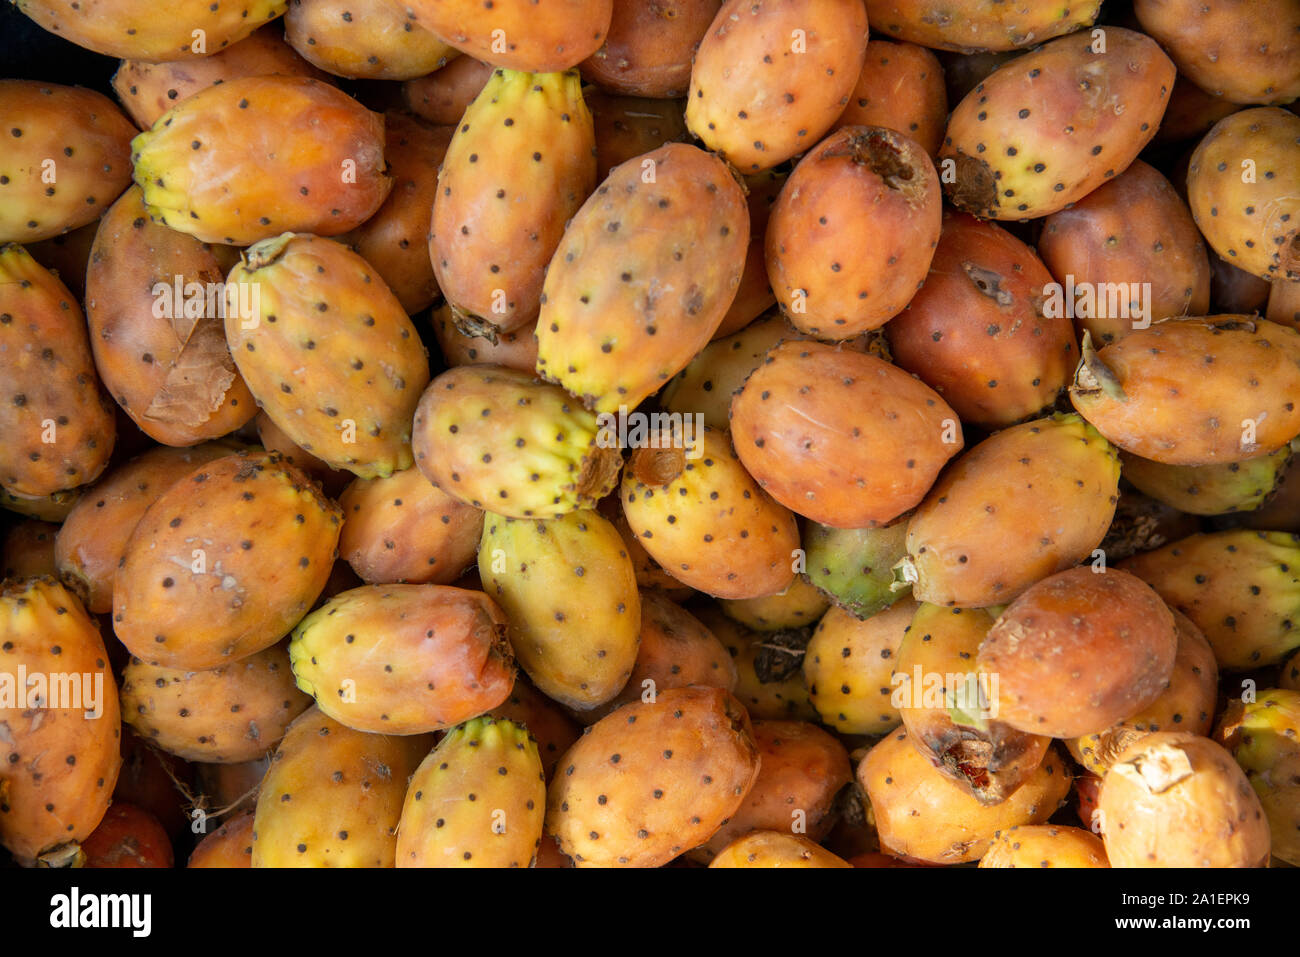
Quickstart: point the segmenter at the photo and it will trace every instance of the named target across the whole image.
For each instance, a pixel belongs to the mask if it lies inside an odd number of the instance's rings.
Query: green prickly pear
[[[527,730],[509,720],[481,716],[452,729],[419,766],[409,782],[399,824],[396,867],[531,867],[542,839],[547,787],[536,742]]]
[[[429,252],[440,287],[462,329],[475,335],[514,332],[537,319],[546,267],[561,241],[566,224],[596,187],[595,141],[591,115],[583,100],[578,71],[535,74],[497,69],[463,116],[442,163],[429,234]]]
[[[610,700],[623,689],[636,662],[642,608],[634,571],[621,537],[612,524],[594,511],[582,510],[549,520],[518,520],[487,513],[478,564],[485,591],[501,605],[509,621],[508,636],[517,660],[539,690],[553,699],[578,710],[587,710]]]
[[[837,604],[860,618],[868,618],[902,598],[907,592],[907,586],[895,587],[893,568],[907,553],[906,543],[908,519],[906,515],[893,524],[865,529],[840,529],[812,522],[805,523],[802,544],[805,551],[807,580]]]
[[[463,503],[512,518],[551,518],[580,509],[590,509],[616,487],[623,460],[617,444],[592,413],[557,386],[537,381],[528,373],[497,366],[457,366],[434,378],[420,399],[413,423],[415,460],[419,469],[435,486]]]
[[[1121,451],[1122,476],[1141,491],[1185,513],[1196,515],[1217,515],[1235,512],[1248,512],[1259,508],[1271,498],[1280,484],[1293,456],[1290,444],[1270,453],[1244,461],[1206,465],[1170,465],[1152,461]]]
[[[287,233],[251,247],[230,273],[228,293],[256,306],[251,315],[228,307],[225,318],[227,338],[241,374],[262,408],[293,442],[334,468],[345,468],[364,478],[388,475],[414,464],[410,448],[411,420],[429,376],[427,356],[409,317],[369,264],[342,244],[319,237]]]

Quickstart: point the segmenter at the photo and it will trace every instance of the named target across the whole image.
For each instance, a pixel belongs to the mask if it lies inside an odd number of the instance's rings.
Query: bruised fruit
[[[881,735],[891,730],[900,723],[899,708],[894,696],[895,683],[891,680],[904,636],[917,608],[916,601],[904,599],[862,621],[840,608],[831,609],[819,622],[805,650],[803,672],[811,700],[823,722],[842,734]]]
[[[911,43],[897,43],[874,38],[868,43],[864,65],[849,98],[848,104],[835,125],[887,127],[912,138],[933,158],[941,146],[948,113],[948,105],[943,69],[933,51]]]
[[[436,585],[392,584],[364,586],[343,592],[303,619],[294,630],[288,653],[299,688],[315,697],[321,711],[351,728],[377,733],[409,735],[442,730],[498,707],[509,694],[514,678],[513,660],[505,639],[506,619],[494,602],[482,592]]]
[[[719,851],[710,864],[710,868],[845,868],[854,866],[804,836],[775,831],[757,830],[735,840]]]
[[[1100,838],[1088,831],[1076,827],[1049,825],[1018,825],[998,833],[988,851],[980,860],[979,868],[1010,868],[1021,867],[1044,868],[1104,868],[1109,867],[1103,843]]]
[[[238,453],[205,464],[170,487],[150,505],[128,540],[114,588],[113,621],[117,637],[143,662],[173,669],[202,670],[233,662],[275,644],[306,613],[322,589],[334,561],[341,511],[298,471],[284,466],[277,455]]]
[[[878,33],[931,48],[963,52],[986,51],[1005,51],[1028,47],[1092,24],[1100,11],[1101,0],[1085,0],[1065,8],[1052,0],[1018,0],[1010,5],[1000,0],[946,0],[942,3],[922,3],[915,0],[867,0],[866,4],[873,30]]]
[[[870,617],[906,595],[907,588],[895,588],[893,566],[905,556],[908,520],[906,516],[889,525],[862,529],[839,529],[811,522],[806,522],[802,541],[808,581],[835,603],[860,618]]]
[[[445,65],[457,52],[415,22],[403,4],[385,0],[291,0],[284,20],[286,41],[307,60],[328,73],[353,79],[402,80],[423,76]]]
[[[760,759],[746,710],[724,689],[695,687],[665,690],[653,703],[629,703],[594,725],[563,757],[560,771],[548,792],[546,829],[578,866],[658,867],[705,841],[739,809],[758,776]]]
[[[685,94],[690,80],[692,60],[696,49],[721,5],[721,0],[619,0],[613,7],[613,15],[603,44],[580,65],[586,80],[612,92],[639,97],[679,97]]]

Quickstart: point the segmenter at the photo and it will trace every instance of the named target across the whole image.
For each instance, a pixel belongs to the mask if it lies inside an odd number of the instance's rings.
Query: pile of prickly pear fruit
[[[173,0],[163,17],[147,0],[15,0],[0,15],[0,435],[0,867],[1286,867],[1300,864],[1300,8],[1297,2],[850,0]]]

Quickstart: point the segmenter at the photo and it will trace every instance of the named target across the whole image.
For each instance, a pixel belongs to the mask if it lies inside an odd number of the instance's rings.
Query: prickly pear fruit
[[[0,430],[7,437],[0,458],[0,485],[15,495],[44,496],[92,482],[105,468],[114,446],[116,427],[113,411],[96,375],[81,310],[64,283],[36,262],[21,245],[0,245],[0,376],[4,381],[4,397],[0,405]]]
[[[546,272],[538,327],[538,375],[563,386],[597,412],[616,412],[621,405],[632,409],[679,371],[709,342],[734,298],[743,271],[750,234],[748,212],[742,188],[722,160],[690,145],[672,143],[616,167],[573,217]]]
[[[541,841],[546,802],[546,784],[536,743],[526,729],[505,719],[478,717],[452,729],[418,767],[408,786],[399,824],[396,867],[530,867]]]
[[[639,648],[632,673],[622,691],[609,702],[577,715],[584,724],[592,724],[624,704],[638,700],[649,702],[664,689],[692,686],[718,687],[733,692],[737,683],[737,669],[726,647],[692,614],[670,600],[654,593],[642,591],[641,596],[642,609]]]
[[[905,556],[908,521],[905,517],[889,525],[863,529],[839,529],[811,522],[805,523],[802,543],[805,553],[808,580],[836,604],[860,618],[868,618],[902,598],[907,592],[906,587],[895,588],[893,566]]]
[[[363,478],[383,477],[414,464],[410,452],[411,419],[429,376],[426,353],[407,314],[366,261],[340,243],[317,237],[287,233],[252,247],[230,274],[231,296],[254,292],[258,304],[250,317],[226,310],[226,334],[238,368],[263,409],[295,443],[335,468],[346,468]]]
[[[718,605],[728,617],[751,629],[758,631],[776,631],[801,628],[816,624],[826,612],[830,605],[829,599],[818,589],[802,578],[797,578],[786,589],[774,595],[751,599],[721,600]]]
[[[1296,691],[1300,691],[1300,653],[1296,653],[1282,665],[1280,671],[1279,686],[1284,689]]]
[[[447,366],[479,364],[502,366],[532,375],[536,363],[537,351],[534,323],[511,333],[498,334],[495,342],[485,336],[469,336],[462,333],[456,326],[450,307],[444,300],[432,308],[430,319],[438,345]]]
[[[1152,705],[1163,692],[1173,672],[1178,640],[1174,617],[1154,590],[1143,581],[1126,571],[1079,566],[1051,576],[1028,588],[1001,614],[979,649],[978,668],[985,675],[997,677],[996,704],[998,719],[1023,731],[1064,739],[1099,732]]]
[[[1188,196],[1192,214],[1210,246],[1231,264],[1265,280],[1300,280],[1300,234],[1296,222],[1300,217],[1300,171],[1294,161],[1295,142],[1300,138],[1300,116],[1279,108],[1264,107],[1237,112],[1218,122],[1198,145],[1191,158],[1187,178]]]
[[[284,645],[276,645],[241,660],[207,671],[187,671],[151,666],[134,657],[123,672],[121,695],[123,719],[151,744],[186,760],[210,763],[240,763],[253,760],[274,749],[293,720],[311,704],[311,699],[296,689],[288,655]]]
[[[1047,217],[1037,247],[1054,278],[1070,291],[1129,290],[1115,297],[1102,292],[1090,301],[1065,293],[1057,304],[1069,303],[1080,331],[1090,332],[1094,342],[1108,344],[1151,321],[1174,316],[1206,314],[1210,300],[1210,267],[1205,245],[1187,207],[1168,180],[1154,168],[1136,159],[1129,168],[1070,207]]]
[[[1096,38],[1086,32],[1054,40],[999,67],[958,104],[951,115],[939,162],[954,161],[956,171],[944,184],[950,203],[983,219],[1024,220],[1052,214],[1079,200],[1127,168],[1154,135],[1166,107],[1175,76],[1175,66],[1150,37],[1112,25]]]
[[[860,528],[889,523],[921,502],[944,464],[963,447],[958,415],[933,390],[901,370],[871,355],[841,350],[826,343],[786,341],[771,350],[732,401],[732,435],[740,460],[764,490],[784,506],[814,521],[840,528]]]
[[[894,700],[894,684],[891,679],[905,634],[918,606],[909,597],[863,620],[840,608],[829,610],[818,624],[805,650],[803,671],[810,698],[825,724],[844,734],[882,735],[895,728],[901,721],[898,707]]]
[[[772,209],[766,236],[766,263],[771,286],[785,314],[797,328],[824,339],[843,339],[879,327],[902,310],[924,282],[940,237],[942,196],[936,171],[921,145],[906,135],[880,127],[848,126],[828,136],[796,166]],[[856,255],[843,255],[851,247]]]
[[[141,188],[151,218],[206,242],[248,245],[292,230],[332,237],[364,223],[382,204],[393,184],[385,172],[383,119],[328,83],[300,76],[271,75],[236,78],[199,92],[172,109],[131,142],[135,181]]]
[[[33,519],[26,519],[12,526],[0,540],[0,579],[22,579],[47,576],[57,578],[57,564],[55,558],[55,541],[59,526]]]
[[[16,494],[0,486],[0,506],[23,516],[56,523],[63,520],[84,494],[84,486],[43,496],[29,496]]]
[[[995,840],[978,864],[979,868],[1012,868],[1021,867],[1044,868],[1109,868],[1103,841],[1089,831],[1077,827],[1049,825],[1018,825],[995,834]]]
[[[1258,530],[1300,533],[1300,437],[1290,443],[1292,454],[1290,465],[1280,478],[1272,496],[1262,505],[1251,511],[1240,514],[1236,520],[1241,526]]]
[[[578,726],[561,707],[531,686],[524,678],[520,677],[516,681],[507,700],[489,713],[493,717],[506,720],[524,728],[535,740],[545,776],[549,780],[553,778],[556,766],[563,754],[582,734]]]
[[[1097,352],[1084,337],[1083,357],[1069,392],[1074,407],[1105,437],[1127,452],[1170,465],[1205,465],[1243,461],[1277,450],[1300,433],[1300,407],[1294,400],[1300,392],[1300,332],[1252,316],[1220,316],[1194,319],[1170,319],[1131,334]]]
[[[1173,611],[1178,639],[1173,671],[1163,691],[1150,705],[1107,729],[1064,742],[1080,765],[1099,775],[1105,774],[1115,756],[1144,734],[1165,730],[1176,730],[1203,735],[1209,734],[1218,697],[1218,670],[1211,647],[1199,628],[1180,612]]]
[[[537,319],[546,268],[561,241],[566,225],[596,186],[595,144],[591,115],[582,98],[580,77],[576,71],[538,74],[497,69],[463,116],[442,162],[427,246],[438,282],[463,330],[477,334],[515,331]]]
[[[774,305],[776,301],[769,282],[766,261],[766,233],[771,211],[788,178],[788,172],[768,170],[744,178],[747,194],[747,205],[750,217],[750,238],[744,269],[734,298],[726,314],[713,335],[713,341],[729,336],[746,327]]]
[[[627,682],[637,657],[641,606],[631,562],[618,531],[598,513],[586,509],[549,520],[515,520],[487,513],[477,564],[486,592],[502,606],[509,621],[508,636],[517,660],[539,690],[555,700],[578,710],[590,709],[615,697]]]
[[[847,126],[869,126],[893,129],[913,139],[933,158],[941,146],[948,113],[948,103],[943,68],[933,52],[915,44],[873,39],[868,42],[864,64],[849,98],[848,104],[836,123],[836,128]]]
[[[1047,316],[1042,302],[1053,276],[1029,247],[996,225],[959,213],[944,213],[942,234],[924,286],[884,328],[896,364],[925,381],[949,403],[965,423],[992,429],[1010,425],[1048,409],[1068,383],[1078,360],[1073,325],[1063,311]]]
[[[563,71],[576,66],[599,48],[607,35],[612,15],[612,0],[494,0],[491,8],[474,0],[404,0],[409,15],[413,13],[413,20],[462,52],[500,68],[541,73]]]
[[[146,511],[128,540],[114,585],[113,621],[116,635],[136,657],[150,664],[174,669],[203,670],[230,663],[275,644],[309,609],[324,586],[334,560],[341,512],[296,470],[282,465],[278,455],[238,453],[205,464],[167,489]]]
[[[262,410],[250,424],[263,448],[268,452],[275,452],[282,456],[285,463],[298,469],[310,479],[320,484],[321,488],[329,497],[337,498],[354,478],[351,472],[334,469],[320,459],[297,444]]]
[[[621,502],[617,496],[610,496],[599,502],[598,511],[612,523],[622,538],[633,566],[639,589],[652,591],[677,602],[685,601],[696,594],[694,590],[682,584],[665,571],[645,550],[640,540],[630,527],[623,512]]]
[[[76,855],[77,845],[97,827],[108,806],[121,765],[119,699],[98,626],[69,591],[49,578],[6,583],[0,593],[0,657],[6,672],[0,686],[0,723],[7,731],[0,739],[0,842],[21,864],[58,863]]]
[[[602,45],[581,64],[583,78],[598,86],[616,93],[641,97],[670,98],[683,96],[687,91],[695,51],[721,5],[721,0],[625,0],[614,5],[612,19]]]
[[[823,137],[846,106],[866,56],[868,24],[866,10],[860,0],[725,0],[696,51],[691,77],[686,116],[687,126],[712,149],[745,174],[773,167],[809,149]]]
[[[257,800],[252,849],[252,867],[394,867],[397,830],[409,778],[433,744],[430,735],[391,736],[357,731],[335,722],[313,706],[294,721],[274,755]]]
[[[363,224],[340,238],[372,265],[408,314],[415,314],[430,306],[438,295],[438,287],[428,250],[427,236],[437,189],[437,173],[451,139],[451,128],[432,129],[402,113],[388,112],[385,116],[385,156],[394,185],[383,205]]]
[[[236,368],[223,330],[224,301],[220,285],[226,276],[212,249],[197,239],[150,221],[139,188],[133,186],[109,209],[99,224],[87,272],[86,309],[95,361],[107,389],[140,429],[160,443],[182,447],[222,436],[245,424],[257,413],[256,403]]]
[[[1116,509],[1120,468],[1117,453],[1095,428],[1076,415],[1056,415],[1004,429],[977,445],[941,477],[907,525],[907,554],[895,573],[908,584],[919,601],[948,606],[983,607],[1008,602],[1037,581],[1089,557],[1102,540]]]
[[[444,67],[424,77],[409,80],[402,84],[402,98],[408,110],[428,122],[440,126],[454,126],[494,72],[495,67],[469,56],[459,56]]]
[[[1144,493],[1189,514],[1198,515],[1217,515],[1235,512],[1248,512],[1258,508],[1270,499],[1280,484],[1292,457],[1291,445],[1285,445],[1274,452],[1244,461],[1206,465],[1170,465],[1151,461],[1125,452],[1121,453],[1122,476]]]
[[[985,806],[1002,803],[1033,774],[1042,762],[1052,739],[1021,731],[997,718],[975,666],[978,650],[996,617],[985,609],[963,609],[920,604],[896,654],[895,672],[890,682],[909,741],[935,768]]]
[[[84,301],[86,272],[94,239],[98,228],[98,222],[92,222],[66,233],[26,245],[27,251],[36,261],[59,277],[77,298]]]
[[[1268,320],[1300,331],[1300,282],[1285,282],[1280,281],[1271,283],[1265,316]]]
[[[853,865],[805,837],[778,831],[756,830],[733,841],[721,850],[709,864],[711,868],[851,868]]]
[[[294,630],[289,653],[299,688],[315,697],[323,713],[356,730],[407,735],[446,729],[497,707],[508,697],[514,678],[513,660],[505,639],[506,621],[497,605],[482,592],[437,585],[394,584],[363,586],[340,593],[303,619]]]
[[[684,101],[654,99],[606,94],[593,87],[583,96],[593,118],[598,181],[603,182],[615,167],[635,157],[639,157],[671,142],[684,142],[690,139],[683,116]]]
[[[760,760],[748,715],[738,701],[723,689],[694,687],[664,690],[652,703],[635,702],[624,706],[594,725],[562,758],[561,771],[549,788],[546,829],[578,866],[658,867],[707,840],[739,810],[758,776]]]
[[[1272,835],[1271,855],[1295,866],[1300,862],[1300,692],[1272,689],[1260,693],[1256,700],[1246,704],[1238,700],[1231,701],[1215,732],[1215,738],[1227,748],[1244,771],[1262,803]]]
[[[145,810],[128,803],[115,801],[105,814],[99,825],[80,845],[85,859],[81,866],[88,869],[121,868],[172,868],[174,864],[173,848],[167,833],[155,816]]]
[[[1003,802],[987,807],[935,768],[911,742],[906,731],[899,729],[871,748],[857,769],[857,779],[869,798],[883,851],[934,863],[953,864],[979,860],[990,848],[998,832],[1017,825],[1045,823],[1069,793],[1070,776],[1055,749],[1049,748],[1040,766]]]
[[[809,639],[809,629],[774,632],[756,632],[730,619],[714,604],[692,606],[692,612],[723,644],[732,659],[737,675],[734,694],[754,719],[819,721],[819,715],[811,702],[802,671],[803,653]]]
[[[1124,561],[1121,567],[1149,583],[1171,607],[1183,613],[1203,631],[1214,650],[1220,669],[1243,670],[1276,664],[1300,644],[1300,631],[1293,626],[1300,609],[1300,536],[1276,532],[1236,530],[1191,536]]]
[[[74,6],[53,0],[14,0],[19,9],[42,27],[81,47],[112,57],[158,61],[184,60],[214,54],[246,37],[260,26],[284,13],[288,0],[245,0],[239,3],[214,5],[210,0],[180,0],[162,11],[149,0],[114,0],[112,4],[80,3]]]
[[[474,365],[453,368],[434,378],[420,399],[413,423],[415,460],[421,472],[440,490],[466,504],[512,518],[551,518],[580,509],[590,509],[617,486],[622,459],[617,440],[575,399],[556,386],[536,381],[531,374],[503,367]]]
[[[947,0],[942,5],[911,0],[865,0],[870,20],[875,32],[931,48],[963,52],[988,51],[1006,51],[1032,46],[1092,24],[1100,11],[1101,0],[1086,0],[1065,8],[1052,0],[1025,0],[1009,5],[999,0]]]
[[[627,521],[647,552],[673,577],[704,593],[724,598],[748,598],[774,594],[790,586],[794,579],[793,561],[799,548],[799,530],[795,516],[761,489],[733,452],[729,434],[705,427],[702,435],[695,435],[688,449],[680,430],[660,431],[632,453],[620,492]]]
[[[1144,32],[1156,39],[1174,60],[1180,74],[1214,96],[1235,104],[1286,103],[1300,97],[1300,9],[1286,0],[1233,0],[1213,4],[1179,0],[1136,0],[1133,10]]]
[[[108,98],[92,90],[16,79],[0,79],[0,111],[6,125],[6,153],[0,161],[0,243],[17,242],[29,243],[59,235],[94,221],[130,183],[130,141],[136,130]]]
[[[255,817],[251,810],[237,814],[206,835],[193,850],[186,866],[190,868],[211,868],[234,869],[251,867],[253,829]]]
[[[308,61],[330,74],[355,79],[386,80],[405,80],[426,75],[446,65],[457,52],[419,24],[403,5],[384,0],[291,0],[284,22],[286,41]]]
[[[1119,755],[1102,781],[1098,809],[1108,859],[1113,867],[1266,867],[1270,849],[1269,825],[1261,805],[1245,774],[1223,747],[1208,738],[1185,732],[1159,732],[1140,738]]]

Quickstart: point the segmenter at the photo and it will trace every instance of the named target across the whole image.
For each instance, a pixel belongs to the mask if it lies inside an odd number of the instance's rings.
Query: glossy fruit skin
[[[244,298],[246,290],[256,290],[255,315],[239,315],[243,310],[227,310],[225,329],[238,368],[267,415],[299,446],[334,468],[346,468],[361,477],[382,477],[412,465],[411,420],[429,376],[427,354],[406,312],[365,260],[340,243],[315,236],[287,233],[252,247],[230,274],[227,282]]]
[[[212,246],[149,219],[139,187],[131,186],[100,219],[86,275],[86,309],[96,366],[108,391],[142,431],[162,445],[189,446],[225,435],[249,422],[258,411],[253,397],[238,371],[223,332],[220,286],[226,276]]]
[[[206,835],[193,850],[186,866],[190,868],[223,868],[230,869],[251,867],[253,828],[255,816],[249,811],[234,816]]]
[[[509,623],[507,634],[517,661],[540,691],[560,703],[582,711],[609,701],[625,687],[637,657],[641,609],[635,574],[619,532],[595,511],[577,511],[552,520],[515,520],[488,513],[479,552],[479,570],[486,592],[503,608]]]
[[[11,242],[32,243],[68,232],[93,221],[130,183],[130,140],[136,130],[108,98],[92,90],[16,79],[0,79],[0,112],[12,137],[7,139],[5,155],[0,164],[0,244]]]
[[[901,310],[923,284],[940,234],[942,196],[938,176],[922,146],[906,135],[881,127],[845,126],[830,135],[798,163],[774,205],[767,227],[765,255],[769,281],[783,312],[797,328],[823,339],[843,339],[880,327]],[[849,246],[857,252],[852,258],[843,254]]]
[[[547,789],[536,742],[525,729],[507,720],[481,716],[451,729],[415,771],[407,790],[398,831],[396,867],[531,867],[542,839]]]
[[[0,366],[5,399],[0,405],[0,427],[7,439],[0,454],[0,487],[16,496],[45,496],[71,489],[97,479],[107,465],[116,438],[116,420],[95,370],[82,314],[75,298],[55,275],[36,263],[22,246],[9,244],[0,247]]]
[[[1005,427],[1048,410],[1068,383],[1079,358],[1072,324],[1066,315],[1045,316],[1041,301],[1053,278],[1031,248],[994,223],[982,222],[962,213],[949,212],[944,215],[942,232],[923,286],[900,313],[883,328],[896,363],[934,388],[967,423],[990,429]]]
[[[491,334],[514,332],[537,320],[546,268],[560,242],[567,224],[597,185],[594,130],[577,72],[534,73],[497,69],[460,119],[440,168],[427,245],[439,285],[463,329]]]
[[[1261,867],[1269,863],[1270,829],[1260,802],[1243,772],[1225,749],[1208,738],[1181,732],[1159,732],[1139,739],[1118,756],[1100,787],[1099,811],[1107,855],[1113,867]]]
[[[973,448],[939,479],[907,525],[907,556],[897,574],[910,583],[916,599],[933,604],[966,607],[986,607],[1010,601],[1037,581],[1089,557],[1105,535],[1115,511],[1118,494],[1119,464],[1117,453],[1098,432],[1076,415],[1057,415],[1004,429]],[[1050,523],[1051,536],[1044,536],[1045,520]]]
[[[820,343],[786,341],[771,350],[732,401],[731,420],[733,441],[742,462],[766,492],[793,512],[836,528],[859,528],[888,524],[922,501],[944,464],[961,449],[963,441],[956,413],[926,385],[876,357]]]
[[[820,620],[805,650],[803,672],[810,698],[825,724],[844,734],[882,735],[897,727],[901,720],[898,707],[893,700],[894,687],[891,678],[904,636],[918,605],[909,598],[905,598],[863,620],[840,608],[832,609]]]
[[[495,0],[491,8],[470,0],[409,0],[405,5],[415,22],[459,50],[496,67],[531,72],[558,72],[574,67],[600,47],[609,29],[612,15],[612,0]]]
[[[624,706],[593,726],[561,759],[562,770],[549,790],[546,829],[579,867],[604,866],[657,867],[706,840],[737,811],[757,778],[760,761],[746,710],[724,689],[694,687],[663,691],[652,705],[638,702]]]
[[[1300,644],[1293,623],[1300,604],[1300,536],[1285,533],[1234,530],[1191,536],[1127,559],[1119,566],[1148,582],[1171,607],[1183,613],[1202,630],[1210,643],[1221,670],[1240,671],[1278,663]]]
[[[251,863],[252,867],[394,867],[396,851],[396,833],[409,778],[433,744],[429,735],[392,736],[360,732],[335,722],[313,706],[294,722],[274,755],[257,800]]]
[[[777,831],[756,830],[733,841],[720,851],[709,864],[709,868],[846,868],[854,866],[805,837]]]
[[[121,765],[119,699],[99,628],[72,593],[51,579],[6,582],[0,594],[0,640],[6,668],[12,668],[15,682],[20,667],[30,675],[75,676],[72,686],[61,684],[59,704],[65,702],[64,694],[78,694],[82,707],[0,708],[0,720],[8,730],[0,745],[0,787],[5,811],[0,816],[0,843],[20,862],[31,865],[41,858],[51,862],[65,861],[100,822],[108,808]],[[79,693],[99,697],[97,716],[85,706],[92,702]],[[53,704],[54,687],[46,687],[45,704]],[[82,675],[88,675],[93,687],[84,687]]]
[[[687,92],[694,53],[720,8],[721,0],[624,0],[615,4],[608,32],[601,46],[580,65],[585,80],[612,92],[629,96],[661,98],[681,97]]]
[[[1168,465],[1121,452],[1122,475],[1141,491],[1188,514],[1213,515],[1254,511],[1271,500],[1282,483],[1292,459],[1292,450],[1289,444],[1268,454],[1240,462],[1195,466]]]
[[[506,618],[485,593],[447,586],[402,584],[365,586],[340,593],[303,619],[294,630],[288,653],[299,688],[315,697],[322,712],[357,731],[407,735],[443,730],[483,714],[500,705],[510,693],[515,673],[510,649],[505,640]]]
[[[203,670],[238,660],[276,643],[310,608],[324,586],[334,560],[340,522],[340,510],[297,470],[284,466],[277,455],[238,453],[204,464],[174,484],[151,504],[129,538],[114,589],[113,622],[116,635],[142,662],[175,669]]]
[[[890,525],[864,529],[838,529],[812,522],[805,522],[802,543],[805,551],[807,580],[838,605],[860,618],[870,617],[909,594],[906,587],[895,587],[893,568],[907,553],[906,541],[908,518],[904,516]]]
[[[413,422],[415,465],[442,492],[468,505],[512,518],[553,518],[582,509],[590,509],[617,486],[622,460],[616,437],[601,427],[605,424],[560,387],[537,381],[530,373],[500,366],[472,365],[453,368],[434,378],[420,398]]]
[[[1089,32],[1057,39],[1000,67],[975,88],[952,111],[939,164],[950,158],[956,163],[955,176],[944,187],[951,204],[984,219],[1022,220],[1050,215],[1079,200],[1126,168],[1156,133],[1176,75],[1174,65],[1150,37],[1112,25],[1104,30],[1105,53],[1098,52]]]
[[[750,231],[744,191],[722,160],[695,147],[674,142],[617,166],[573,217],[547,270],[538,327],[538,377],[557,382],[596,412],[615,412],[622,406],[632,409],[684,367],[709,342],[734,298],[744,267]]]
[[[1103,842],[1094,834],[1081,828],[1045,825],[1018,825],[998,833],[994,842],[979,864],[979,868],[1049,867],[1090,868],[1109,868]]]
[[[1269,281],[1300,281],[1300,232],[1295,222],[1300,216],[1300,175],[1293,161],[1295,141],[1300,135],[1300,117],[1279,107],[1260,107],[1235,113],[1217,122],[1192,153],[1187,177],[1188,197],[1192,214],[1210,246],[1231,265]]]
[[[134,175],[152,219],[206,242],[245,246],[292,230],[332,237],[362,224],[380,207],[393,185],[385,172],[383,119],[328,83],[307,77],[269,75],[237,78],[199,92],[173,108],[131,143]]]
[[[309,62],[331,74],[351,78],[400,81],[426,75],[446,65],[457,52],[414,21],[414,17],[402,5],[381,0],[291,0],[284,22],[287,42]]]
[[[968,53],[979,51],[1007,51],[1028,47],[1092,24],[1099,13],[1100,0],[1086,0],[1063,11],[1062,6],[1049,0],[1026,0],[1010,5],[994,0],[952,0],[941,5],[912,2],[908,0],[867,0],[867,8],[874,33],[919,44],[925,47]]]
[[[830,128],[844,108],[863,65],[867,43],[867,16],[861,0],[725,0],[695,53],[685,121],[692,132],[745,175],[771,168],[812,147]]]
[[[1097,352],[1086,343],[1069,395],[1076,410],[1113,443],[1128,452],[1169,465],[1203,465],[1239,462],[1278,450],[1300,432],[1300,408],[1293,400],[1300,387],[1300,332],[1252,316],[1218,316],[1192,319],[1169,319],[1133,333]],[[1214,375],[1206,376],[1207,357],[1213,362]]]

